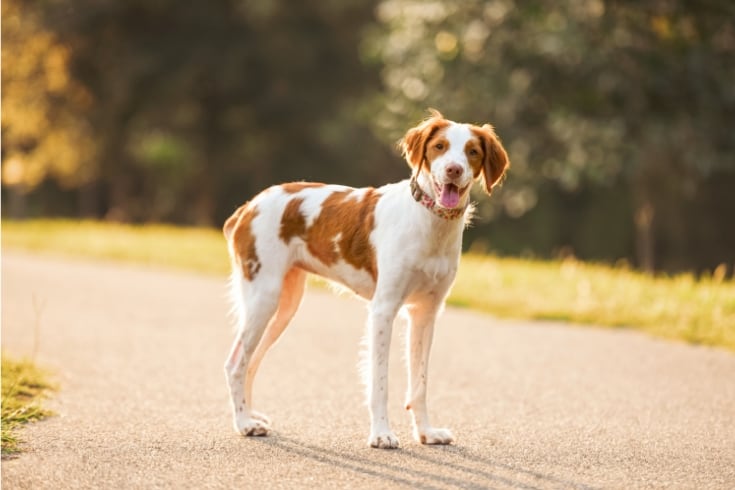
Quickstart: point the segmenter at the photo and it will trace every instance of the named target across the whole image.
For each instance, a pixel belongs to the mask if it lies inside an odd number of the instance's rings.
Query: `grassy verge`
[[[229,274],[229,264],[225,242],[221,232],[213,229],[176,227],[167,225],[129,225],[87,221],[49,220],[17,221],[2,220],[2,247],[39,252],[48,252],[60,255],[114,260],[163,267],[182,269],[213,274]]]
[[[606,326],[635,328],[660,336],[685,340],[689,342],[720,346],[735,350],[735,282],[724,279],[723,274],[698,279],[690,275],[652,277],[623,268],[584,263],[572,260],[558,261],[522,260],[469,255],[463,258],[457,280],[449,300],[450,304],[486,311],[500,317],[531,319],[549,319]],[[61,254],[119,260],[226,275],[229,267],[223,238],[218,230],[159,226],[135,226],[88,222],[38,220],[26,222],[3,222],[3,247]]]
[[[41,407],[39,403],[46,392],[54,387],[48,382],[46,373],[39,369],[29,361],[18,361],[10,359],[3,353],[2,358],[2,406],[1,410],[2,428],[2,456],[6,457],[19,451],[19,440],[17,434],[17,430],[21,425],[47,417],[52,413]]]
[[[654,277],[624,268],[584,263],[576,260],[542,261],[465,256],[450,298],[450,303],[469,306],[504,317],[557,320],[614,327],[636,328],[658,336],[683,340],[693,343],[726,347],[735,351],[735,282],[723,278],[721,273],[697,279],[691,274]]]

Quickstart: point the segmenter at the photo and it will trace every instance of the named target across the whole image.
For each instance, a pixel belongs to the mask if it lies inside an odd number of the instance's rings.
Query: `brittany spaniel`
[[[470,186],[479,179],[487,195],[500,180],[510,161],[491,125],[478,126],[453,122],[433,110],[430,117],[408,131],[399,145],[412,171],[412,178],[377,188],[351,188],[346,186],[299,182],[270,187],[236,210],[223,227],[232,264],[231,291],[237,319],[237,333],[225,365],[236,432],[248,436],[263,436],[271,430],[268,418],[251,407],[252,382],[265,353],[281,335],[302,301],[307,273],[314,273],[347,287],[369,302],[364,373],[371,424],[368,445],[379,448],[397,448],[400,442],[390,429],[387,412],[387,385],[389,346],[394,320],[402,306],[409,320],[406,344],[409,381],[406,406],[412,416],[414,437],[423,444],[450,444],[454,437],[449,430],[430,426],[426,403],[427,368],[435,321],[441,311],[458,269],[463,229],[471,214]]]

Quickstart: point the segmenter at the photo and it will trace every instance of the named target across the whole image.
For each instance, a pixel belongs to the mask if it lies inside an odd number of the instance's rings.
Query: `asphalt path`
[[[389,412],[402,448],[390,451],[367,448],[368,418],[356,365],[367,311],[361,301],[312,288],[286,334],[265,358],[254,388],[255,406],[274,420],[274,434],[264,438],[244,438],[233,432],[222,366],[233,334],[226,315],[225,279],[101,262],[50,258],[5,251],[2,257],[2,352],[35,357],[38,363],[52,370],[60,388],[47,403],[58,415],[23,429],[25,453],[2,462],[2,486],[7,489],[28,488],[445,488],[735,488],[735,356],[732,352],[655,339],[632,331],[574,327],[563,324],[509,321],[449,307],[438,323],[430,366],[429,407],[435,425],[452,428],[457,443],[444,447],[424,447],[410,439],[409,416],[402,407],[405,384],[402,325],[398,321],[392,343]]]

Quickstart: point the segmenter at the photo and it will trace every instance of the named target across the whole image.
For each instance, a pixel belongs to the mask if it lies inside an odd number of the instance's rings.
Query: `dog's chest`
[[[408,246],[403,249],[406,259],[410,264],[409,269],[413,271],[413,283],[421,289],[430,288],[453,281],[457,271],[461,246],[461,229],[459,233],[447,229],[448,233],[430,233],[412,242],[412,246]]]
[[[426,257],[421,263],[417,264],[417,272],[422,276],[420,281],[432,285],[453,278],[456,273],[457,265],[456,258],[452,257],[451,258],[445,255],[438,256]]]
[[[431,287],[453,280],[457,270],[460,248],[459,241],[455,238],[452,240],[438,240],[431,242],[423,242],[421,246],[415,252],[412,269],[415,271],[416,283],[423,284]]]

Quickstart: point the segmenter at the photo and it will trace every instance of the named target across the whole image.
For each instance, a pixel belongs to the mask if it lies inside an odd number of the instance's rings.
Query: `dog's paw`
[[[389,432],[375,433],[370,435],[368,442],[369,446],[374,448],[387,449],[395,449],[399,447],[399,440],[392,432],[388,431]]]
[[[256,418],[252,418],[248,419],[245,419],[236,423],[236,431],[244,436],[266,436],[270,430],[270,425],[264,421]]]
[[[262,413],[252,410],[251,413],[251,418],[259,421],[264,423],[264,424],[269,427],[273,424],[272,423],[269,417]]]
[[[448,445],[455,441],[450,429],[438,428],[429,428],[419,432],[417,431],[415,435],[416,439],[422,444],[433,445]]]

